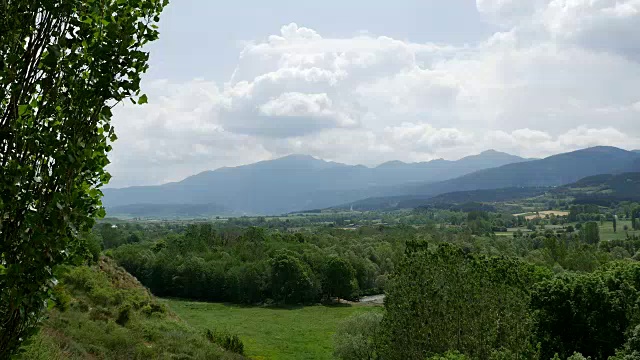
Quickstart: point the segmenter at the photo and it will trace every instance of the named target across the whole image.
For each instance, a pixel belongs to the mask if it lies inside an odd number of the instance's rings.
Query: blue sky
[[[629,149],[640,148],[640,51],[640,0],[460,0],[336,1],[240,0],[229,2],[202,0],[174,0],[162,15],[160,40],[150,46],[150,69],[143,80],[143,91],[149,95],[149,104],[142,106],[123,105],[116,108],[114,122],[119,138],[110,157],[111,186],[159,184],[223,166],[233,166],[300,153],[343,163],[374,165],[390,160],[425,161],[437,158],[455,159],[491,148],[527,157],[540,157],[596,145],[611,145]]]

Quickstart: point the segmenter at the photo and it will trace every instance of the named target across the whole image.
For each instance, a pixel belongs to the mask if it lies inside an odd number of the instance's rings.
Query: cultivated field
[[[382,311],[382,307],[369,305],[315,306],[287,308],[247,307],[228,304],[196,302],[177,300],[164,300],[172,310],[191,325],[199,329],[216,329],[225,330],[237,334],[244,343],[246,355],[253,359],[285,360],[302,359],[316,360],[333,359],[333,335],[338,324],[345,319],[358,312],[375,311]]]
[[[547,211],[531,212],[518,214],[514,214],[514,216],[525,216],[526,220],[531,220],[537,218],[543,218],[547,215],[564,216],[570,215],[568,211],[553,210],[549,210]]]

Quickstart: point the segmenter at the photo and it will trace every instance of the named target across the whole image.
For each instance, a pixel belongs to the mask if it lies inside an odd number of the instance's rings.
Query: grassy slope
[[[102,258],[97,266],[89,267],[84,266],[71,268],[61,277],[62,286],[57,289],[58,298],[67,300],[59,301],[55,308],[50,310],[40,332],[25,349],[25,353],[18,358],[27,360],[98,359],[242,359],[239,355],[228,353],[206,340],[203,333],[193,328],[163,306],[134,278],[107,258]],[[116,320],[122,309],[131,306],[130,320],[123,326],[117,324]]]
[[[382,311],[381,307],[361,305],[349,306],[313,306],[288,309],[257,307],[246,307],[215,303],[207,303],[176,300],[165,300],[171,309],[191,325],[197,328],[204,329],[217,327],[222,330],[227,330],[238,334],[245,345],[245,354],[254,359],[267,359],[271,360],[290,359],[332,359],[333,345],[332,337],[338,323],[357,312],[374,311]]]

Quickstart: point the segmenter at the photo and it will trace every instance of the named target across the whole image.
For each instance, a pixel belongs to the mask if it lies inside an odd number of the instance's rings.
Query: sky
[[[391,160],[414,162],[439,158],[454,159],[492,149],[527,157],[540,157],[597,145],[610,145],[628,149],[640,147],[640,0],[320,0],[237,0],[230,2],[203,0],[174,0],[161,15],[159,40],[150,45],[150,69],[144,76],[142,91],[148,95],[149,103],[141,106],[123,104],[115,109],[113,122],[119,138],[114,144],[108,169],[113,176],[109,187],[160,184],[224,166],[236,166],[293,154],[306,154],[327,160],[372,166]]]

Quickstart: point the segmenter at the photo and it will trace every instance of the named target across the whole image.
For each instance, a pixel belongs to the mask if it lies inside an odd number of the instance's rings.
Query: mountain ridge
[[[154,186],[142,186],[114,189],[104,189],[103,203],[108,210],[126,205],[145,204],[203,204],[212,203],[236,213],[251,214],[270,214],[285,213],[306,208],[323,208],[380,194],[384,194],[387,188],[405,183],[434,182],[453,178],[482,169],[527,160],[513,155],[493,151],[470,156],[454,161],[440,160],[418,163],[395,162],[395,166],[369,168],[361,165],[350,165],[318,159],[308,155],[296,154],[272,160],[261,161],[257,163],[202,172],[188,177],[180,181]]]
[[[555,155],[542,159],[509,164],[494,168],[485,169],[456,178],[439,182],[403,185],[389,190],[387,195],[368,198],[344,204],[356,208],[363,204],[377,204],[383,206],[394,204],[399,204],[399,200],[408,201],[412,199],[424,200],[446,193],[507,188],[529,188],[562,186],[590,176],[604,174],[613,174],[640,171],[640,154],[614,147],[598,146]]]

